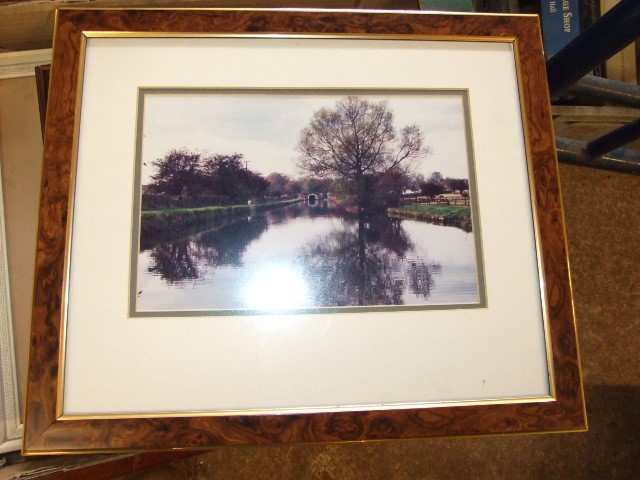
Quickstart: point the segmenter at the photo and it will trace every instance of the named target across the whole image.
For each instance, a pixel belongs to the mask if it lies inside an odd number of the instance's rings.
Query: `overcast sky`
[[[265,176],[274,171],[294,177],[302,176],[295,168],[296,146],[300,131],[308,124],[314,112],[323,107],[331,107],[351,92],[332,92],[327,94],[290,92],[277,93],[226,93],[201,91],[197,93],[147,92],[144,97],[142,157],[143,162],[142,183],[148,183],[153,161],[166,155],[170,150],[183,148],[207,154],[223,154],[242,153],[248,164],[248,168]],[[394,125],[398,133],[404,126],[416,123],[424,133],[425,142],[431,149],[431,155],[416,164],[416,172],[428,176],[438,170],[444,177],[468,178],[466,135],[462,96],[458,94],[395,94],[373,95],[359,95],[375,102],[386,99],[394,116]]]

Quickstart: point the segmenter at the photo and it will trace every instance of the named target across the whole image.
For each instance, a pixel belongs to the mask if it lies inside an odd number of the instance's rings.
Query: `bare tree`
[[[365,177],[376,176],[392,170],[407,172],[412,168],[414,161],[427,156],[430,150],[424,146],[424,135],[416,124],[403,127],[398,134],[394,127],[393,113],[389,109],[387,101],[373,102],[363,98],[352,96],[339,101],[333,108],[322,108],[314,113],[310,122],[300,133],[297,149],[299,154],[297,164],[298,168],[312,175],[345,179],[352,184],[360,206],[364,206],[367,195]]]

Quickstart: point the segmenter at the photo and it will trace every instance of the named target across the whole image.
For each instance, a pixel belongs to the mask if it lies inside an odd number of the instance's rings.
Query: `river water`
[[[450,306],[473,305],[479,303],[479,289],[476,247],[473,233],[456,228],[407,219],[395,219],[383,216],[372,219],[359,219],[323,205],[313,207],[301,203],[211,226],[170,241],[145,238],[138,258],[136,311],[180,315],[189,312],[227,313],[231,310],[266,312],[335,307],[373,307],[383,305],[426,306]]]

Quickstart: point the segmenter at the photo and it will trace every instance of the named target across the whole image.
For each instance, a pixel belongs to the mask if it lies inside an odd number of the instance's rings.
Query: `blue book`
[[[580,32],[580,19],[579,0],[541,0],[541,16],[545,54],[547,58],[555,54],[559,51],[572,40],[578,36]]]

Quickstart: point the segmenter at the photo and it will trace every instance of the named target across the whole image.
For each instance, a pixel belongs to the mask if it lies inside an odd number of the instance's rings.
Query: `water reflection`
[[[200,278],[204,267],[233,266],[238,267],[242,265],[242,257],[248,245],[268,229],[269,223],[266,217],[262,215],[258,215],[225,223],[219,226],[174,242],[168,242],[160,243],[151,249],[150,257],[153,261],[149,266],[147,271],[152,274],[158,275],[167,282],[178,282]]]
[[[171,311],[245,309],[272,310],[340,306],[395,305],[431,303],[439,288],[446,293],[435,296],[438,303],[477,301],[477,282],[473,241],[468,241],[469,234],[455,228],[429,225],[411,220],[394,219],[384,216],[366,219],[340,212],[319,202],[314,208],[298,205],[277,209],[208,228],[179,240],[167,241],[161,238],[147,238],[140,254],[138,274],[138,310]],[[450,243],[455,251],[454,266],[444,265],[437,255],[429,255],[430,249],[446,251]]]
[[[424,259],[419,261],[404,262],[405,254],[413,249],[413,245],[401,225],[401,220],[384,217],[378,217],[367,221],[362,217],[350,223],[344,222],[341,228],[332,230],[329,234],[316,239],[303,247],[299,259],[307,271],[307,278],[315,279],[321,283],[314,286],[315,304],[337,306],[404,305],[404,293],[407,286],[417,295],[427,300],[433,283],[432,273],[440,270],[439,264]]]

